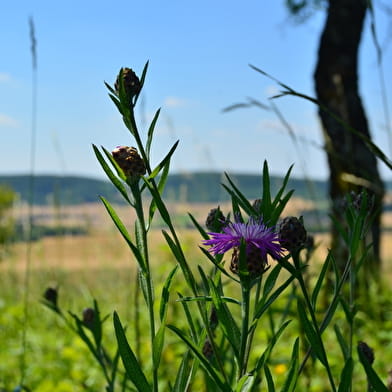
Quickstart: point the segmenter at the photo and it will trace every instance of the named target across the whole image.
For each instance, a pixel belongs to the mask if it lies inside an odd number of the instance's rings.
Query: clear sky
[[[305,24],[297,24],[290,19],[283,0],[233,0],[103,1],[50,1],[17,0],[2,2],[0,16],[0,174],[27,173],[30,169],[32,94],[32,73],[28,18],[33,17],[37,42],[37,70],[38,92],[35,173],[105,177],[91,149],[92,143],[111,149],[118,145],[134,145],[133,139],[122,124],[120,116],[108,96],[104,82],[113,83],[120,68],[125,65],[140,73],[147,59],[150,64],[144,91],[137,111],[141,129],[146,129],[156,109],[162,108],[152,155],[157,163],[178,138],[180,143],[172,162],[173,172],[212,170],[234,173],[259,173],[266,158],[273,174],[285,173],[289,165],[295,164],[294,175],[325,179],[328,173],[315,106],[297,98],[281,98],[274,101],[300,140],[297,148],[274,112],[253,108],[223,113],[222,109],[251,97],[269,105],[269,98],[279,90],[277,84],[251,69],[249,63],[257,66],[298,91],[314,96],[312,78],[319,38],[325,16],[323,11],[316,12]],[[375,50],[368,22],[361,47],[360,68],[361,90],[375,142],[390,156]],[[384,52],[385,92],[392,95],[392,45],[388,45],[392,38],[392,13],[388,16],[378,8],[376,0],[377,33]],[[391,178],[390,172],[380,163],[384,178]],[[390,95],[388,111],[392,111]]]

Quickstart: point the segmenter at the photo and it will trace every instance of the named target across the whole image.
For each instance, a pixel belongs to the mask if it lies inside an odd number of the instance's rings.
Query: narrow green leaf
[[[283,180],[281,188],[280,188],[275,197],[272,203],[272,209],[275,209],[281,202],[282,197],[289,180],[291,173],[292,170],[294,165],[291,165],[288,170]]]
[[[238,381],[236,386],[235,388],[235,392],[248,392],[252,391],[256,378],[254,375],[250,374],[246,374]]]
[[[291,392],[295,391],[298,378],[299,374],[298,372],[299,366],[299,338],[297,338],[294,344],[290,363],[288,374],[281,392]]]
[[[94,313],[93,324],[91,330],[92,331],[96,346],[99,347],[101,346],[102,338],[102,322],[98,303],[94,298]]]
[[[132,203],[130,200],[126,190],[124,186],[121,182],[114,174],[106,162],[104,158],[101,153],[95,145],[93,145],[93,148],[96,156],[101,166],[110,180],[113,184],[118,190],[127,202],[132,205]]]
[[[195,295],[197,294],[197,285],[193,273],[188,264],[181,249],[173,240],[166,231],[163,230],[162,232],[171,250],[177,261],[180,266],[185,278],[188,285],[192,290]]]
[[[280,273],[282,266],[278,263],[272,270],[268,275],[268,276],[264,284],[263,291],[263,298],[266,298],[270,293],[275,285]]]
[[[346,359],[344,368],[343,368],[340,379],[339,387],[337,392],[351,392],[352,384],[352,380],[354,364],[352,358],[350,357]]]
[[[161,324],[153,340],[153,361],[155,369],[158,369],[161,358],[164,343],[166,327],[165,324]]]
[[[117,313],[114,311],[113,319],[116,337],[120,354],[126,371],[129,378],[134,384],[137,389],[144,392],[153,391],[147,380],[129,344],[125,334],[124,330]]]
[[[316,305],[318,296],[324,281],[324,279],[328,270],[330,264],[331,258],[331,254],[329,253],[326,258],[318,278],[315,286],[312,293],[311,298],[311,302],[314,309],[316,309]]]
[[[270,225],[276,225],[283,211],[294,192],[294,190],[291,190],[283,197],[277,205],[276,207],[272,207],[272,211],[270,215],[269,222]]]
[[[214,283],[210,279],[210,287],[212,299],[218,316],[219,324],[223,332],[230,344],[233,350],[235,356],[239,361],[239,353],[241,338],[241,334],[240,330],[226,304],[222,299]]]
[[[101,199],[105,207],[108,212],[114,223],[132,251],[141,269],[144,271],[146,270],[145,262],[137,247],[133,243],[129,234],[125,226],[122,222],[113,208],[110,204],[105,198],[101,197]]]
[[[149,293],[148,295],[149,290],[148,285],[147,278],[144,272],[140,269],[138,269],[137,273],[138,275],[139,285],[142,291],[143,297],[147,306],[149,306]]]
[[[185,297],[182,297],[181,300],[177,300],[180,302],[182,301],[191,302],[198,301],[207,302],[211,302],[213,301],[211,296],[206,295],[202,295],[202,296],[193,297],[189,296]],[[239,306],[241,305],[241,302],[234,298],[225,296],[221,296],[222,301],[228,303],[232,303]]]
[[[364,353],[359,349],[358,350],[358,355],[361,363],[366,373],[368,379],[368,383],[374,388],[374,391],[381,392],[388,392],[388,389],[372,367]]]
[[[139,97],[144,85],[147,72],[149,63],[149,61],[147,61],[143,69],[142,74],[140,78],[140,89],[138,94],[136,95],[134,103],[136,106],[136,103]]]
[[[198,347],[179,329],[172,325],[168,325],[169,330],[170,329],[179,337],[184,341],[198,359],[218,388],[223,392],[233,392],[229,385],[224,381],[219,373],[215,369],[202,353]]]
[[[79,336],[84,342],[86,344],[90,351],[99,362],[100,359],[97,350],[93,343],[85,331],[85,327],[83,323],[79,318],[79,317],[71,312],[68,313],[73,317],[76,327],[76,331]]]
[[[160,109],[158,109],[155,114],[153,119],[150,125],[147,135],[146,148],[145,148],[147,157],[149,160],[150,156],[151,144],[152,144],[153,136],[156,124],[157,121],[160,113]]]
[[[314,326],[311,323],[306,315],[305,306],[301,299],[298,298],[297,306],[298,312],[299,317],[306,337],[313,351],[317,357],[324,366],[328,366],[327,361],[324,350],[322,345],[321,338],[317,333]]]
[[[179,300],[182,304],[186,319],[187,319],[187,324],[190,328],[191,336],[194,341],[197,341],[198,336],[197,333],[196,322],[193,317],[192,313],[189,308],[187,302],[183,300],[185,298],[179,293],[177,293],[179,297]]]
[[[336,336],[343,355],[344,360],[347,361],[350,357],[351,354],[350,351],[349,347],[345,340],[341,331],[338,325],[336,324],[335,323],[334,328],[335,334]]]
[[[262,354],[257,361],[254,371],[251,373],[258,374],[261,369],[264,368],[270,357],[272,351],[275,345],[284,331],[291,321],[292,320],[287,320],[286,322],[282,324],[278,330],[269,340],[268,345]]]
[[[274,291],[265,302],[261,301],[257,304],[254,315],[254,321],[252,322],[257,322],[257,321],[264,313],[270,306],[281,294],[291,283],[295,278],[294,276],[290,276],[287,280]]]
[[[205,248],[199,247],[200,249],[215,266],[220,272],[230,279],[238,283],[240,283],[240,281],[233,276],[234,275],[228,273],[221,262],[223,255],[218,255],[214,257],[211,253],[208,252]]]
[[[147,180],[146,178],[142,177],[143,180],[150,191],[152,196],[164,222],[170,227],[172,227],[172,224],[170,215],[165,205],[162,200],[161,196],[155,184]]]
[[[264,367],[264,372],[267,382],[268,388],[268,392],[275,392],[275,387],[272,375],[270,370],[269,369],[267,364],[265,364]]]
[[[113,94],[109,94],[109,96],[112,101],[115,105],[117,109],[120,113],[121,114],[123,115],[123,110],[120,102],[117,96]]]
[[[192,368],[193,370],[192,362],[193,364],[191,352],[192,351],[188,350],[183,357],[180,366],[179,370],[178,370],[174,386],[172,392],[181,392],[188,391],[192,375]]]
[[[162,160],[154,169],[148,177],[148,181],[149,180],[156,177],[165,166],[167,166],[167,165],[176,149],[179,143],[179,140],[177,140],[166,155]]]
[[[164,283],[162,290],[160,305],[159,313],[160,317],[160,321],[163,322],[166,317],[168,302],[169,302],[170,290],[171,285],[174,277],[178,269],[178,265],[176,265],[169,274]]]
[[[225,176],[229,183],[232,189],[231,189],[226,186],[224,186],[228,191],[229,189],[231,194],[236,196],[237,200],[240,201],[240,204],[242,208],[246,211],[248,215],[252,215],[253,208],[249,201],[231,179],[227,173],[225,173]]]
[[[159,182],[157,186],[157,189],[160,195],[162,195],[165,187],[169,172],[170,165],[170,161],[167,161],[167,162],[163,169],[162,174],[159,180]],[[151,224],[154,214],[157,208],[157,204],[156,203],[155,198],[153,198],[150,205],[149,212],[149,224]]]
[[[262,194],[262,210],[264,214],[266,214],[264,218],[267,223],[269,223],[269,217],[267,214],[272,210],[271,208],[272,202],[271,203],[270,181],[268,165],[267,161],[265,159],[263,166],[263,172],[262,181],[263,185]]]
[[[109,160],[116,171],[118,177],[125,182],[126,182],[126,178],[127,179],[124,173],[117,163],[114,159],[112,155],[107,149],[102,146],[101,147],[104,152],[108,160]]]
[[[192,222],[196,228],[199,232],[203,239],[209,239],[209,236],[202,226],[201,226],[193,216],[191,213],[188,213],[189,216]]]

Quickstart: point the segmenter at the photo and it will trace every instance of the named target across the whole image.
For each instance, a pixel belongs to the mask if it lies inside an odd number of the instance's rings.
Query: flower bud
[[[52,304],[56,309],[57,307],[58,291],[56,288],[48,287],[45,291],[43,297],[44,295],[45,300]]]
[[[295,217],[291,216],[283,219],[279,226],[279,239],[281,246],[291,252],[301,249],[304,245],[306,241],[307,237],[307,233],[301,220]]]
[[[211,360],[214,354],[211,342],[207,338],[203,346],[202,351],[202,352],[207,359],[210,360]]]
[[[146,173],[146,168],[145,164],[143,160],[138,153],[137,149],[133,147],[122,146],[118,146],[112,151],[112,155],[114,159],[119,166],[127,177],[140,177]]]
[[[252,205],[252,206],[257,213],[260,213],[260,211],[262,203],[262,199],[258,198],[260,199],[255,199]]]
[[[139,79],[133,70],[129,68],[122,68],[118,76],[114,85],[115,90],[118,95],[120,88],[120,76],[122,75],[124,86],[125,91],[129,98],[131,99],[140,92],[141,88],[140,80]]]
[[[358,349],[365,357],[369,363],[370,364],[372,365],[375,359],[374,353],[373,349],[368,346],[365,342],[359,342],[358,345]]]
[[[85,308],[82,313],[82,319],[84,324],[89,328],[93,326],[95,317],[95,310],[92,308]]]
[[[254,278],[260,277],[268,268],[267,256],[262,253],[259,248],[252,244],[248,244],[246,248],[246,257],[247,269],[251,277]],[[240,251],[239,247],[233,248],[233,252],[231,260],[230,269],[234,274],[239,274],[239,269]]]
[[[211,209],[206,219],[205,226],[206,224],[207,229],[213,232],[221,232],[222,228],[224,227],[226,223],[226,219],[219,207]]]

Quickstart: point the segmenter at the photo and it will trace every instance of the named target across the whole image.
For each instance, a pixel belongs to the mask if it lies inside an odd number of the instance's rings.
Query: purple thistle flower
[[[208,233],[212,238],[208,240],[204,240],[202,244],[212,246],[209,250],[213,255],[226,253],[228,250],[241,246],[241,240],[245,241],[247,249],[254,247],[259,248],[261,256],[266,257],[268,254],[275,259],[282,258],[283,250],[279,242],[279,237],[274,228],[268,227],[263,223],[261,219],[255,219],[251,217],[247,223],[238,222],[230,223],[222,229],[223,233],[218,233],[212,232]]]

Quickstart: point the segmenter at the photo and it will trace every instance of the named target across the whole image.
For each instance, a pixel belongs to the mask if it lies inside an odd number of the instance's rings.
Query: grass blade
[[[129,378],[134,384],[139,391],[152,391],[152,389],[140,367],[140,366],[128,342],[123,328],[117,313],[114,311],[113,319],[116,337],[120,354],[126,371]]]

